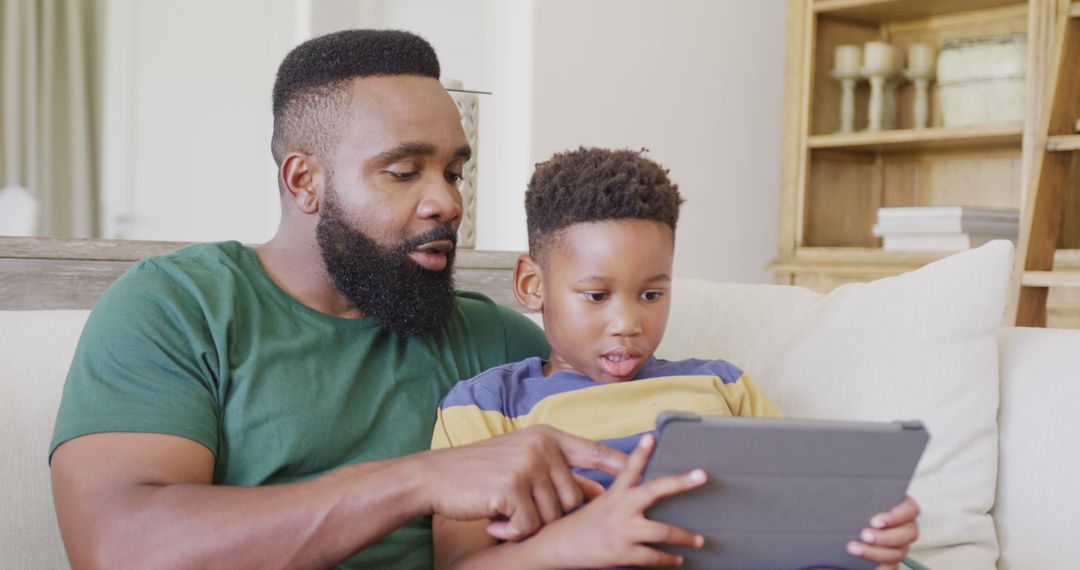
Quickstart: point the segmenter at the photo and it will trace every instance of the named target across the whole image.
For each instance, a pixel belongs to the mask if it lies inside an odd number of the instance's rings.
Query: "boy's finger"
[[[645,546],[636,546],[631,550],[628,564],[637,567],[677,567],[683,565],[683,557],[681,556]]]
[[[852,555],[883,564],[899,564],[904,558],[906,554],[906,549],[867,545],[861,542],[854,541],[847,544],[847,551]]]
[[[707,479],[706,473],[700,469],[696,469],[687,473],[662,477],[647,482],[635,489],[635,494],[638,498],[637,508],[645,509],[660,499],[681,493],[703,485]]]
[[[627,462],[627,466],[616,478],[614,482],[611,486],[612,491],[617,490],[626,489],[635,485],[640,482],[642,474],[655,444],[655,437],[651,434],[645,434],[640,439],[637,445],[631,453]]]
[[[642,543],[661,544],[699,549],[705,544],[703,535],[675,526],[653,521],[645,521],[640,528],[640,533],[634,538]]]
[[[873,529],[862,529],[858,540],[869,545],[892,547],[907,547],[913,543],[918,537],[918,528],[915,523],[910,522],[900,526],[877,530]]]
[[[870,525],[872,528],[879,529],[905,524],[914,521],[918,517],[920,510],[917,504],[914,500],[909,497],[905,497],[904,501],[891,509],[887,512],[878,514],[871,518]]]

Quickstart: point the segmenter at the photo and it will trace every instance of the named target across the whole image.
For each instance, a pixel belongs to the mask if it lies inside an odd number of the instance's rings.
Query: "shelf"
[[[1080,150],[1080,135],[1055,135],[1047,138],[1046,150],[1051,151],[1073,151]]]
[[[1022,141],[1023,129],[1022,123],[996,126],[953,128],[903,129],[872,132],[840,133],[808,136],[807,147],[811,149],[839,149],[867,151],[912,150],[943,148],[972,148],[1015,145],[1019,149]]]
[[[1023,285],[1029,287],[1066,287],[1075,288],[1080,287],[1080,271],[1025,271],[1021,279]]]
[[[900,252],[884,251],[879,248],[847,247],[802,247],[797,249],[794,256],[778,258],[767,266],[768,271],[780,273],[822,274],[870,280],[910,271],[948,255],[944,252]]]
[[[947,2],[939,0],[816,0],[813,4],[814,12],[852,19],[879,23],[895,20],[906,20],[931,17],[962,12],[968,12],[1008,6],[1023,5],[1027,2],[1015,0],[954,0]]]

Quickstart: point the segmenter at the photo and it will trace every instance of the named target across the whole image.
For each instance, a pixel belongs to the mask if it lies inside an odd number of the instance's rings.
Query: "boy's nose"
[[[613,314],[610,319],[608,328],[609,334],[616,336],[634,336],[642,333],[640,314],[632,307],[626,307],[617,305],[613,307]]]

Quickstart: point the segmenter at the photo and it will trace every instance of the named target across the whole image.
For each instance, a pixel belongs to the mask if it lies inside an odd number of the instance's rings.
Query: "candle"
[[[875,42],[867,42],[864,46],[864,68],[870,71],[885,72],[890,72],[896,69],[895,62],[896,56],[894,47],[890,43],[874,41]]]
[[[861,67],[862,51],[859,45],[855,45],[846,44],[837,46],[834,53],[834,70],[841,72],[855,72],[859,71]]]
[[[909,46],[908,51],[908,65],[910,70],[918,72],[932,72],[934,68],[934,58],[935,56],[934,49],[930,44],[924,43],[916,43]]]

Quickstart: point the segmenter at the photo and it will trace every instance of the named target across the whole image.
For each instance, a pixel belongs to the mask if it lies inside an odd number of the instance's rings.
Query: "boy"
[[[682,558],[648,546],[662,544],[701,548],[704,538],[694,533],[644,518],[644,512],[655,500],[699,486],[706,478],[701,470],[638,484],[653,442],[656,415],[665,408],[712,414],[779,418],[780,413],[749,377],[728,362],[695,360],[669,362],[653,358],[668,319],[675,228],[682,199],[664,169],[638,152],[583,149],[560,154],[537,166],[526,196],[530,254],[520,258],[515,273],[515,296],[528,310],[542,311],[546,334],[552,349],[549,359],[532,358],[492,369],[454,387],[440,405],[432,445],[436,449],[461,445],[544,423],[632,454],[627,470],[614,480],[601,472],[580,473],[609,489],[584,507],[561,519],[561,513],[539,513],[547,524],[531,539],[499,545],[484,529],[488,522],[462,522],[436,517],[433,523],[436,567],[542,568],[679,565]],[[889,513],[878,515],[848,550],[893,569],[915,537],[915,506],[909,499]]]

